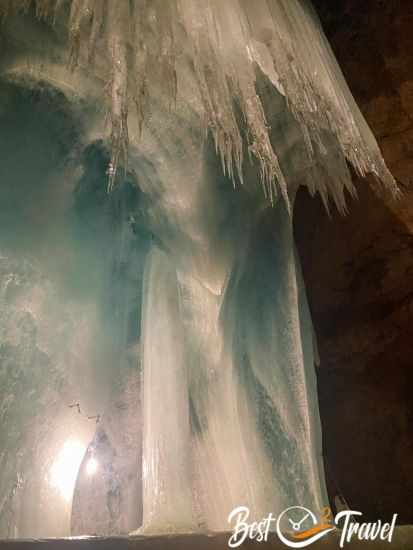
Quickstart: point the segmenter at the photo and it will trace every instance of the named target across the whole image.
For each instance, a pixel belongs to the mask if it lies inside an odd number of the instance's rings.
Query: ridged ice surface
[[[232,271],[225,292],[216,294],[187,272],[171,272],[171,262],[163,252],[155,250],[148,261],[143,323],[144,414],[143,527],[147,532],[190,530],[200,525],[211,530],[226,530],[229,513],[242,503],[251,510],[251,520],[260,520],[271,512],[279,513],[293,502],[300,502],[312,509],[321,509],[327,502],[324,486],[311,325],[300,274],[295,264],[291,225],[285,207],[278,205],[275,216],[276,224],[267,226],[265,218],[249,235],[245,253],[237,246],[237,262],[229,266]],[[272,230],[276,231],[277,239],[272,239]]]

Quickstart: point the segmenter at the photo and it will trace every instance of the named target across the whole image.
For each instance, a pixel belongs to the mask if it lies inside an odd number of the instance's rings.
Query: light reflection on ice
[[[78,440],[71,439],[65,442],[59,453],[56,457],[50,469],[49,478],[50,485],[59,491],[66,501],[70,501],[73,495],[74,488],[79,468],[86,450],[86,446]],[[90,464],[93,459],[88,464],[88,474]],[[95,470],[97,465],[96,463]]]

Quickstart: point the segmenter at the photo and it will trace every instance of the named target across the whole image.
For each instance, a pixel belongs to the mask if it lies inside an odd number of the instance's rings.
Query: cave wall
[[[367,518],[388,517],[397,512],[401,523],[413,523],[413,484],[411,474],[413,458],[413,373],[411,361],[413,353],[413,190],[413,4],[408,0],[340,0],[336,2],[317,0],[315,4],[333,48],[353,93],[378,140],[388,166],[397,180],[403,194],[398,202],[373,195],[366,181],[358,181],[359,199],[349,202],[349,214],[344,218],[335,212],[329,217],[318,200],[300,192],[295,214],[297,240],[318,340],[321,363],[318,373],[321,412],[324,436],[324,451],[330,497],[341,493],[352,508],[362,511]]]

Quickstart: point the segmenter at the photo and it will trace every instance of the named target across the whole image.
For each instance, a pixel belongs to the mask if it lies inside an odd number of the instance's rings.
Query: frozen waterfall
[[[2,50],[0,57],[0,146],[4,156],[0,165],[0,537],[37,537],[85,534],[160,533],[227,530],[229,513],[238,506],[248,506],[255,520],[297,504],[318,511],[327,506],[315,370],[313,329],[293,237],[293,207],[299,185],[345,212],[347,195],[355,195],[348,162],[359,175],[374,174],[376,191],[399,194],[372,134],[353,99],[309,2],[296,0],[7,0],[0,3]]]
[[[164,251],[155,250],[148,259],[142,333],[144,396],[143,498],[144,530],[155,531],[193,530],[198,524],[213,530],[225,530],[227,517],[240,503],[249,507],[256,521],[271,513],[279,513],[294,502],[320,511],[327,502],[324,484],[311,326],[304,290],[295,259],[291,220],[281,202],[274,210],[259,217],[237,249],[236,260],[228,270],[228,277],[221,292],[215,292],[201,280],[173,265]]]

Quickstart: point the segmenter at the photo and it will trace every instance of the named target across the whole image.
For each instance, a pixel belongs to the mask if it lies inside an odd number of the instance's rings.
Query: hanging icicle
[[[107,8],[108,45],[111,62],[111,81],[110,85],[111,95],[111,162],[112,170],[109,176],[108,190],[112,190],[120,160],[122,157],[126,166],[127,159],[128,137],[127,119],[128,113],[128,75],[127,52],[127,43],[129,35],[130,18],[129,5],[129,0],[117,0],[116,2],[108,1]]]
[[[107,43],[107,61],[110,65],[110,109],[112,154],[108,188],[113,187],[118,166],[127,161],[128,137],[127,124],[129,98],[136,104],[140,129],[144,125],[147,101],[152,87],[163,90],[173,108],[177,94],[180,71],[192,66],[203,108],[206,128],[211,131],[225,171],[234,180],[242,180],[245,150],[259,164],[264,192],[272,203],[280,193],[288,205],[289,174],[283,173],[277,152],[271,142],[271,130],[257,86],[258,71],[268,77],[276,92],[285,96],[288,108],[299,123],[308,157],[317,169],[309,170],[315,177],[306,184],[314,191],[319,191],[326,205],[330,196],[341,211],[345,210],[345,189],[354,192],[350,174],[342,160],[347,160],[361,177],[371,172],[378,181],[377,189],[387,191],[397,197],[398,189],[383,160],[375,139],[356,105],[310,3],[298,0],[225,0],[172,0],[165,2],[158,0],[67,0],[70,11],[68,22],[70,49],[69,61],[74,68],[78,63],[81,47],[86,49],[86,62],[93,63],[98,42]],[[63,13],[63,0],[3,0],[0,6],[0,16],[27,10],[33,6],[38,17],[45,18]]]

